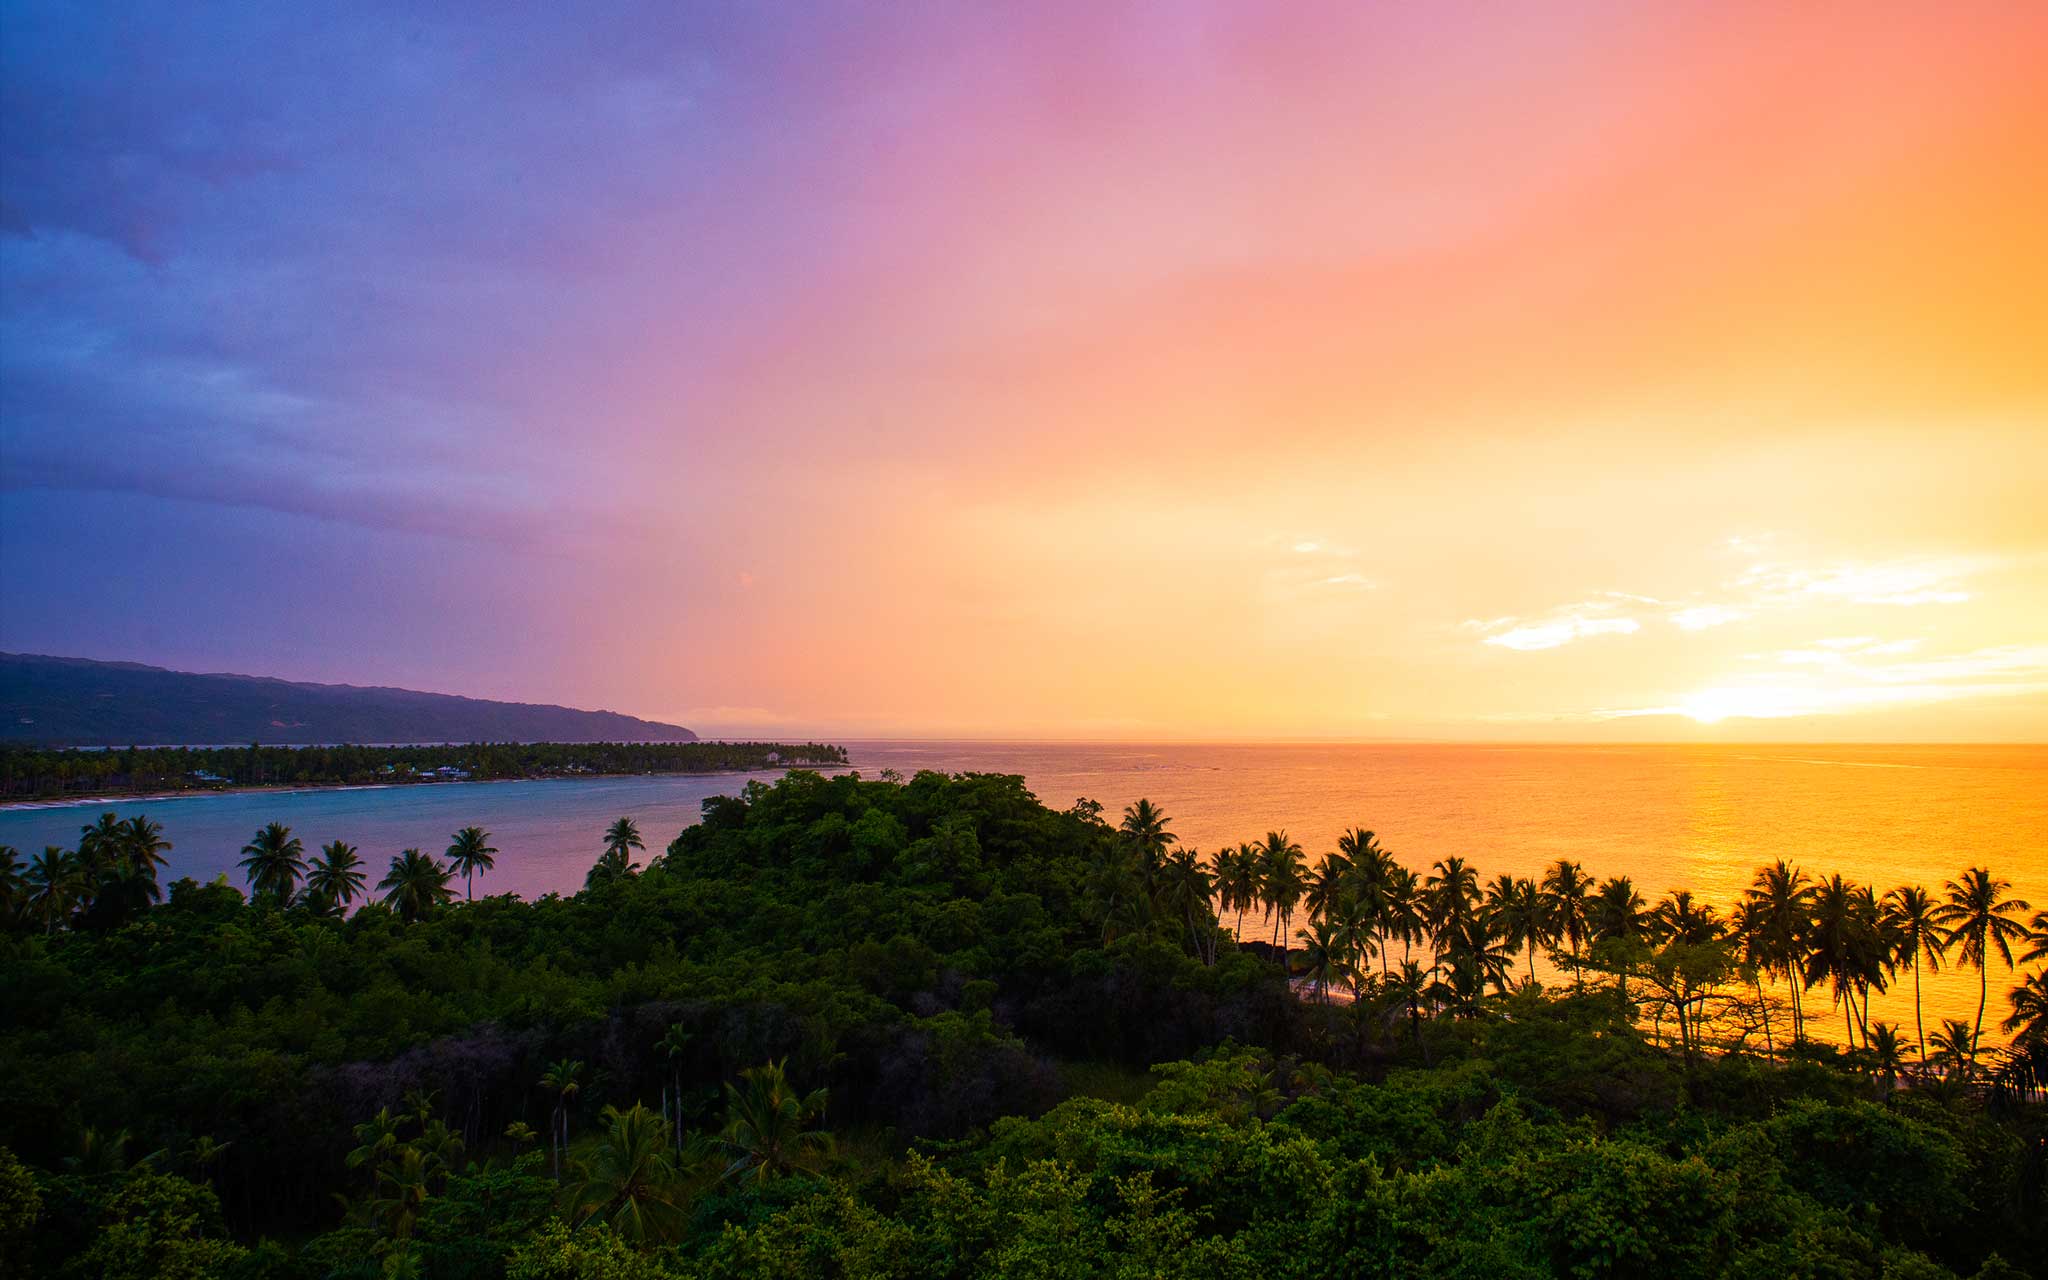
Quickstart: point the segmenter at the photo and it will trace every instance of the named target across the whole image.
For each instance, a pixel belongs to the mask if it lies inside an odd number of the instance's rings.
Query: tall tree
[[[1168,850],[1177,838],[1169,828],[1170,819],[1147,799],[1141,798],[1124,810],[1119,828],[1120,837],[1136,855],[1138,867],[1148,893],[1156,890]]]
[[[1757,933],[1752,951],[1762,961],[1765,972],[1786,978],[1793,1011],[1795,1041],[1803,1039],[1803,991],[1804,961],[1813,924],[1814,887],[1805,872],[1781,859],[1758,870],[1744,900],[1752,905],[1747,917]]]
[[[1937,905],[1931,893],[1922,886],[1902,886],[1888,892],[1883,903],[1888,933],[1895,941],[1895,956],[1905,959],[1913,968],[1916,1035],[1921,1062],[1925,1062],[1927,1054],[1922,1007],[1920,971],[1923,963],[1931,971],[1938,971],[1948,945],[1947,935],[1936,918]]]
[[[1268,832],[1259,850],[1263,899],[1274,919],[1274,947],[1282,951],[1283,963],[1285,955],[1281,940],[1283,928],[1291,923],[1291,916],[1306,890],[1303,849],[1282,830]]]
[[[1476,919],[1482,899],[1476,870],[1461,856],[1449,856],[1436,861],[1426,884],[1427,905],[1438,951],[1447,950],[1447,940]]]
[[[1244,911],[1263,902],[1263,885],[1260,859],[1256,850],[1248,843],[1240,843],[1235,850],[1225,848],[1216,855],[1214,872],[1220,908],[1238,913],[1233,935],[1241,942]]]
[[[473,880],[477,871],[488,872],[494,868],[494,854],[499,851],[489,845],[489,833],[480,827],[468,826],[455,832],[446,851],[448,864],[454,873],[464,876],[466,883],[465,900],[473,900]]]
[[[600,1221],[608,1225],[622,1238],[639,1247],[675,1240],[685,1223],[684,1178],[671,1151],[669,1125],[638,1102],[626,1111],[608,1104],[602,1112],[602,1125],[588,1160],[577,1165],[578,1183],[569,1196],[576,1222]]]
[[[562,1059],[547,1065],[540,1080],[541,1086],[555,1096],[555,1105],[551,1115],[551,1141],[555,1177],[559,1182],[562,1171],[562,1159],[568,1144],[569,1103],[580,1091],[584,1063],[578,1060]]]
[[[1212,908],[1215,892],[1214,878],[1204,866],[1197,852],[1178,847],[1168,854],[1161,873],[1160,900],[1164,909],[1183,918],[1192,951],[1206,965],[1213,965],[1215,958],[1214,944],[1217,928]]]
[[[1582,982],[1576,965],[1582,946],[1590,935],[1590,899],[1594,883],[1585,873],[1580,863],[1567,858],[1559,858],[1547,869],[1542,879],[1542,890],[1548,902],[1554,936],[1568,944],[1574,960],[1575,983]]]
[[[1485,904],[1486,922],[1510,952],[1526,948],[1528,963],[1528,982],[1533,988],[1535,981],[1533,963],[1537,948],[1553,938],[1550,902],[1532,880],[1502,874],[1488,887]]]
[[[270,898],[280,906],[288,905],[306,868],[302,842],[283,824],[272,822],[261,828],[241,851],[243,856],[238,865],[244,870],[254,898]]]
[[[2013,943],[2026,939],[2027,927],[2014,917],[2030,908],[2026,901],[2005,896],[2011,888],[2010,882],[1994,877],[1986,868],[1972,868],[1947,883],[1945,900],[1936,913],[1934,921],[1947,929],[1949,944],[1956,949],[1958,963],[1980,969],[1980,1000],[1970,1043],[1972,1062],[1981,1036],[1983,1018],[1988,992],[1988,966],[1993,953],[2003,960],[2009,971],[2013,966]]]

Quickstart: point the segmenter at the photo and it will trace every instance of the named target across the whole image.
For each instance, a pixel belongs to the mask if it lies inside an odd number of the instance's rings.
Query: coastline
[[[761,768],[647,772],[616,772],[537,775],[525,777],[420,780],[362,783],[238,784],[229,786],[161,791],[118,792],[72,797],[0,798],[0,811],[30,811],[161,802],[222,796],[253,794],[295,795],[329,792],[388,790],[422,787],[450,787],[522,782],[570,782],[606,779],[662,777],[695,778],[780,773],[801,769],[851,769],[851,764],[835,762],[795,762]]]

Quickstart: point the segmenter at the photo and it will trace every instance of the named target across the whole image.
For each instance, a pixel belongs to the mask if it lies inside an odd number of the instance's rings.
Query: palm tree
[[[55,845],[47,845],[43,853],[32,858],[25,879],[28,895],[27,906],[30,917],[42,923],[47,933],[54,933],[59,924],[68,920],[77,908],[84,894],[85,881],[82,868],[75,855]]]
[[[1389,869],[1383,894],[1386,928],[1388,935],[1398,937],[1403,943],[1403,964],[1409,963],[1410,945],[1425,935],[1427,920],[1426,898],[1421,881],[1414,871],[1404,866],[1396,865]]]
[[[1723,926],[1713,906],[1696,902],[1690,890],[1679,889],[1668,893],[1650,914],[1648,924],[1652,936],[1664,942],[1695,946],[1713,941],[1721,936]]]
[[[1994,950],[2010,970],[2013,966],[2012,943],[2028,936],[2024,924],[2011,917],[2028,909],[2028,902],[2002,896],[2012,888],[2006,880],[1994,878],[1986,868],[1972,868],[1946,885],[1946,901],[1936,910],[1934,921],[1948,930],[1949,944],[1957,946],[1958,963],[1980,969],[1980,1001],[1971,1042],[1972,1061],[1981,1030],[1988,989],[1988,963]]]
[[[1815,891],[1806,873],[1781,859],[1757,872],[1744,900],[1752,905],[1749,914],[1757,939],[1752,951],[1760,959],[1761,971],[1786,978],[1793,1008],[1795,1041],[1803,1040],[1803,961],[1811,929]]]
[[[1975,1038],[1970,1024],[1959,1019],[1947,1018],[1931,1039],[1935,1049],[1933,1062],[1946,1065],[1950,1074],[1967,1076],[1975,1056]]]
[[[26,917],[29,897],[29,888],[25,865],[21,862],[19,851],[11,845],[0,844],[0,926],[11,927]]]
[[[1309,928],[1298,931],[1296,936],[1303,941],[1304,965],[1319,998],[1326,1005],[1329,1001],[1329,988],[1332,981],[1346,978],[1351,972],[1344,941],[1337,926],[1325,918],[1312,920]]]
[[[434,1171],[426,1154],[417,1148],[409,1145],[397,1148],[393,1159],[378,1167],[374,1175],[378,1194],[368,1204],[372,1220],[385,1225],[391,1236],[398,1240],[408,1240],[431,1196],[429,1180]]]
[[[96,822],[82,827],[76,853],[87,879],[95,885],[122,861],[128,831],[113,811],[100,814]]]
[[[1502,874],[1489,887],[1485,903],[1486,920],[1509,952],[1527,949],[1529,983],[1533,987],[1535,982],[1533,962],[1537,947],[1553,937],[1550,902],[1532,880]]]
[[[384,901],[398,911],[402,919],[408,923],[416,922],[436,906],[452,900],[451,872],[437,860],[412,847],[392,859],[388,874],[375,887],[384,894]]]
[[[2019,1039],[2048,1038],[2048,973],[2036,973],[2023,977],[2020,985],[2009,990],[2008,998],[2013,1012],[2001,1022],[2001,1028]]]
[[[644,850],[644,843],[635,822],[629,817],[621,817],[608,827],[605,833],[605,849],[586,877],[586,889],[629,878],[639,870],[639,864],[632,859],[633,850]]]
[[[1283,927],[1291,922],[1293,911],[1305,892],[1304,857],[1301,846],[1289,838],[1284,831],[1269,831],[1259,851],[1263,900],[1274,918],[1274,947],[1281,950],[1283,965],[1286,957],[1281,942]]]
[[[167,859],[162,855],[174,849],[172,843],[163,838],[161,824],[139,815],[125,822],[120,846],[131,876],[146,879],[153,883],[157,881],[159,869],[167,864]]]
[[[1627,876],[1612,877],[1601,883],[1591,902],[1590,921],[1595,938],[1600,942],[1618,945],[1625,950],[1645,939],[1649,922],[1646,904]],[[1619,1002],[1625,1019],[1629,1018],[1630,1007],[1627,995],[1627,959],[1624,954],[1616,960]]]
[[[1363,980],[1369,976],[1369,961],[1380,949],[1378,938],[1380,915],[1370,906],[1370,891],[1362,887],[1356,887],[1341,898],[1328,920],[1334,928],[1336,942],[1352,980],[1354,1001],[1362,998]],[[1383,982],[1387,978],[1383,951]]]
[[[1868,1046],[1875,1068],[1882,1078],[1886,1091],[1893,1089],[1905,1066],[1901,1053],[1897,1027],[1893,1024],[1878,1021],[1871,1024]]]
[[[725,1174],[761,1184],[792,1172],[813,1171],[832,1150],[831,1132],[813,1126],[823,1117],[829,1095],[821,1088],[800,1096],[787,1080],[782,1060],[741,1072],[743,1087],[726,1084],[728,1120],[720,1138],[732,1157]]]
[[[489,833],[479,827],[469,826],[456,832],[451,838],[452,842],[445,852],[452,873],[464,875],[466,882],[465,900],[473,900],[473,878],[477,871],[488,872],[494,868],[494,855],[498,850],[488,845]]]
[[[306,884],[308,896],[320,902],[344,911],[364,889],[365,879],[356,847],[340,839],[321,847],[320,855],[310,861]]]
[[[1542,890],[1548,904],[1553,938],[1568,942],[1574,962],[1575,983],[1583,983],[1577,965],[1581,947],[1590,934],[1590,897],[1594,883],[1585,874],[1580,863],[1561,857],[1544,873]]]
[[[1178,848],[1168,855],[1161,873],[1160,896],[1163,907],[1182,914],[1191,947],[1204,964],[1214,964],[1215,919],[1211,906],[1215,893],[1214,880],[1195,851]]]
[[[1947,936],[1935,919],[1936,905],[1930,892],[1919,886],[1903,886],[1890,891],[1884,899],[1884,918],[1887,931],[1895,941],[1895,957],[1907,960],[1913,968],[1917,1042],[1921,1061],[1925,1062],[1927,1054],[1922,1008],[1920,971],[1923,960],[1930,971],[1938,971],[1947,947]]]
[[[1142,798],[1124,810],[1119,830],[1123,839],[1136,854],[1139,868],[1148,893],[1154,890],[1169,847],[1177,838],[1168,827],[1170,819],[1147,799]]]
[[[1263,901],[1262,869],[1258,852],[1249,843],[1240,843],[1235,851],[1226,849],[1219,852],[1215,861],[1215,873],[1219,904],[1225,910],[1235,910],[1237,915],[1234,937],[1241,942],[1243,917],[1248,908]]]
[[[1349,887],[1352,879],[1352,866],[1340,853],[1326,853],[1304,880],[1304,900],[1309,920],[1315,921],[1326,917]]]
[[[688,1054],[693,1036],[681,1023],[670,1025],[655,1045],[656,1053],[667,1060],[672,1079],[664,1085],[664,1116],[669,1121],[679,1156],[681,1151],[682,1113],[681,1109],[682,1095],[680,1083],[683,1063]]]
[[[1381,956],[1383,981],[1388,975],[1387,960],[1384,941],[1386,891],[1394,864],[1391,855],[1377,843],[1375,832],[1353,827],[1339,837],[1338,848],[1351,868],[1353,906],[1370,920],[1372,949]]]
[[[675,1239],[684,1222],[683,1177],[670,1148],[668,1124],[638,1102],[625,1112],[609,1104],[602,1112],[603,1126],[589,1161],[578,1165],[579,1182],[570,1197],[576,1222],[603,1221],[629,1242],[641,1246]]]
[[[306,869],[302,842],[283,824],[272,822],[263,827],[241,851],[244,856],[238,865],[245,871],[254,898],[270,897],[280,906],[288,905]]]
[[[2028,925],[2028,950],[2019,957],[2021,963],[2030,963],[2037,960],[2048,959],[2048,907],[2035,912]]]
[[[1477,873],[1462,857],[1450,856],[1436,861],[1426,884],[1426,897],[1431,927],[1441,952],[1447,939],[1460,932],[1476,918],[1481,899]]]
[[[551,1117],[551,1142],[555,1177],[559,1183],[561,1175],[561,1161],[568,1142],[568,1114],[569,1102],[580,1090],[583,1062],[576,1060],[563,1059],[550,1064],[544,1071],[540,1081],[541,1086],[555,1094],[556,1102]]]

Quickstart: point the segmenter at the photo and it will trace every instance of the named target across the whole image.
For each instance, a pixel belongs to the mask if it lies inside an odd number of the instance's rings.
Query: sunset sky
[[[6,0],[0,34],[0,648],[607,707],[728,734],[1525,739],[2048,740],[2048,5],[737,5],[557,6],[511,19],[497,6],[137,6],[120,15]]]

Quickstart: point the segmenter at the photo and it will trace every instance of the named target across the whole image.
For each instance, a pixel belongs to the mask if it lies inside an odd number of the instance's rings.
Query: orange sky
[[[316,610],[283,642],[255,622],[113,655],[611,706],[719,732],[1083,737],[2044,740],[2048,724],[2048,5],[1031,6],[1028,13],[905,13],[824,35],[785,25],[583,95],[521,65],[520,78],[560,100],[717,125],[565,130],[590,159],[570,207],[543,215],[481,160],[410,169],[433,209],[529,215],[511,279],[483,278],[473,259],[380,275],[378,289],[431,288],[406,354],[476,334],[496,354],[406,382],[355,420],[419,422],[373,462],[322,463],[322,496],[350,521],[349,466],[405,521],[404,494],[454,495],[528,536],[499,559],[457,547],[387,557],[463,566],[460,586],[380,581],[343,636]],[[14,647],[61,643],[17,625]]]

